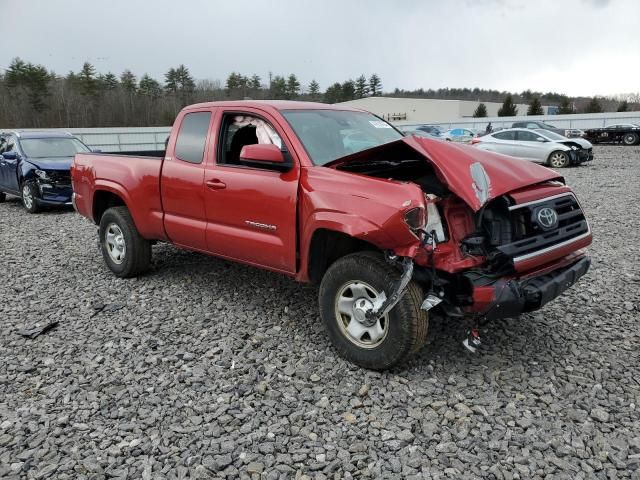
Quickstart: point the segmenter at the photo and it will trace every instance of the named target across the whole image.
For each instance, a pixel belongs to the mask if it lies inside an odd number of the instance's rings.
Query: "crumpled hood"
[[[367,156],[368,152],[375,153],[379,149],[388,148],[392,143],[403,142],[422,155],[434,166],[441,180],[447,185],[448,189],[459,197],[475,211],[493,199],[512,191],[543,182],[553,180],[564,181],[563,177],[556,172],[532,162],[478,149],[472,146],[413,136],[408,136],[391,143],[359,152],[330,163],[334,165],[343,164],[356,159],[361,160]]]
[[[34,165],[39,169],[46,170],[69,170],[73,160],[73,157],[62,157],[40,158],[31,158],[29,157],[25,160]]]

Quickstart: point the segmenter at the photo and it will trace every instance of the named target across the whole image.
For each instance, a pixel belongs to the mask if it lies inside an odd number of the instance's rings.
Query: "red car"
[[[430,312],[468,323],[470,333],[463,343],[472,350],[479,344],[476,327],[479,322],[535,310],[561,294],[587,272],[590,262],[583,249],[591,243],[591,232],[577,199],[558,173],[538,165],[457,144],[406,136],[373,114],[347,107],[301,102],[266,101],[204,103],[190,106],[178,114],[165,151],[158,157],[129,156],[87,153],[76,155],[72,168],[75,210],[97,223],[105,263],[118,277],[138,276],[149,268],[153,243],[160,241],[289,275],[301,282],[318,282],[320,315],[339,354],[364,368],[385,369],[397,364],[424,345]]]

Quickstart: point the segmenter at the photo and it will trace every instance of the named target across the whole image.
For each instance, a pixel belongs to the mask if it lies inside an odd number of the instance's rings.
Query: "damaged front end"
[[[460,146],[424,139],[407,138],[363,152],[331,165],[335,169],[388,180],[418,185],[424,194],[423,203],[406,211],[404,220],[415,240],[398,247],[386,248],[388,261],[395,264],[402,273],[392,292],[367,313],[370,320],[378,319],[390,311],[404,294],[410,279],[419,282],[426,293],[422,308],[444,316],[470,319],[477,322],[513,316],[540,308],[561,294],[587,272],[590,262],[583,249],[591,243],[591,231],[576,197],[555,172],[531,163]],[[472,334],[467,340],[468,346],[480,340]]]

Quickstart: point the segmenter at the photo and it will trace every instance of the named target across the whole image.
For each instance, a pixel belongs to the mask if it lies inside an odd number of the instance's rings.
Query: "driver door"
[[[296,217],[300,167],[288,140],[274,118],[259,110],[247,108],[241,110],[221,109],[217,114],[216,122],[215,145],[205,170],[204,185],[205,208],[207,220],[206,243],[209,251],[216,255],[282,272],[293,274],[297,269]],[[279,146],[291,160],[291,168],[283,173],[267,166],[244,165],[239,156],[243,146],[257,143],[271,143]]]

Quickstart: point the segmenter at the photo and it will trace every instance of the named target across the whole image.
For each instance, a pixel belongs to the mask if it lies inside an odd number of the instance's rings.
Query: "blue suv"
[[[21,197],[24,207],[31,213],[37,213],[43,205],[70,205],[72,194],[70,175],[70,167],[75,153],[92,151],[85,144],[71,134],[63,132],[10,132],[0,134],[0,202],[4,201],[7,193]]]

